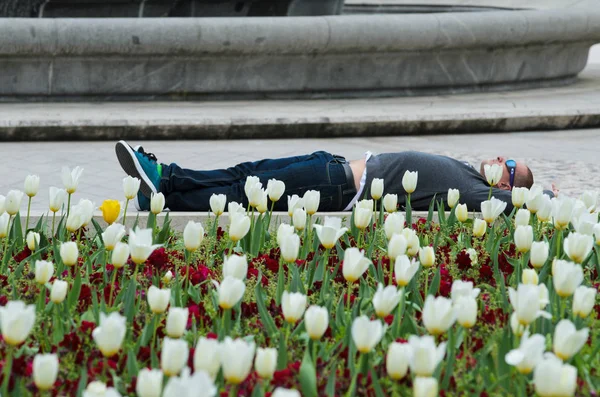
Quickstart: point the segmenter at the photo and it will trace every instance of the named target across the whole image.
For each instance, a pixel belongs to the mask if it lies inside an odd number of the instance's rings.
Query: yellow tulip
[[[108,199],[110,200],[105,200],[99,208],[102,212],[103,218],[106,223],[110,225],[115,222],[118,218],[120,214],[121,206],[119,201]]]

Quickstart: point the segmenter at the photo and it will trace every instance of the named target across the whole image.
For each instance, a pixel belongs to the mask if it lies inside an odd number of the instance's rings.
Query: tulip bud
[[[527,326],[541,316],[548,317],[549,313],[540,310],[542,303],[540,297],[540,288],[538,285],[524,284],[519,284],[517,290],[515,290],[511,287],[508,289],[510,301],[516,314],[516,318],[519,324],[523,326]]]
[[[468,218],[468,212],[467,205],[465,204],[458,204],[456,208],[455,213],[456,217],[459,222],[465,222]]]
[[[9,231],[10,221],[10,216],[8,213],[4,212],[0,217],[0,238],[4,238],[7,237]]]
[[[153,239],[153,234],[152,229],[139,229],[137,226],[136,229],[130,231],[128,243],[129,245],[129,251],[132,261],[137,265],[144,264],[153,251],[162,245],[156,244],[152,245]]]
[[[28,175],[25,180],[24,185],[24,191],[27,196],[31,198],[37,195],[39,189],[40,179],[38,175]]]
[[[64,203],[65,197],[67,194],[65,190],[54,187],[49,187],[49,207],[50,211],[55,213],[60,210]]]
[[[251,224],[250,219],[248,216],[241,214],[235,214],[230,213],[230,219],[229,234],[230,238],[234,243],[244,238],[248,232]]]
[[[236,278],[243,281],[246,277],[248,270],[248,265],[246,256],[234,255],[224,257],[223,267],[223,277],[225,278],[229,276]]]
[[[466,252],[469,256],[471,263],[472,267],[473,266],[477,265],[478,255],[476,250],[472,248],[468,248],[466,251]]]
[[[438,382],[436,378],[430,377],[416,377],[414,381],[413,388],[413,397],[438,397]]]
[[[379,178],[375,178],[372,180],[371,187],[371,196],[374,200],[378,200],[382,197],[384,190],[384,180]]]
[[[301,198],[297,195],[287,196],[288,206],[288,215],[290,218],[293,217],[293,214],[296,208],[302,208],[303,206],[303,199]]]
[[[71,170],[68,167],[64,166],[61,171],[61,176],[63,183],[64,187],[68,194],[74,194],[78,186],[79,180],[83,172],[83,168],[78,166]]]
[[[541,397],[570,396],[574,396],[577,386],[577,369],[571,365],[565,364],[558,358],[551,354],[547,354],[544,359],[535,366],[533,380],[537,394]]]
[[[350,283],[354,282],[360,278],[368,268],[372,261],[364,256],[364,251],[359,249],[355,247],[350,247],[345,250],[343,262],[342,266],[343,274],[344,278]]]
[[[41,391],[51,390],[54,386],[58,375],[59,365],[57,354],[38,354],[34,357],[33,364],[33,377],[36,387]]]
[[[83,225],[86,220],[87,215],[84,208],[80,206],[76,205],[71,208],[71,209],[66,221],[66,228],[69,232],[73,233],[80,229]]]
[[[399,234],[393,234],[390,239],[388,243],[388,247],[387,254],[390,259],[395,259],[397,256],[406,254],[407,242],[403,235]]]
[[[217,290],[219,306],[223,309],[230,309],[238,303],[242,298],[244,294],[246,288],[245,284],[242,280],[229,276],[224,278],[221,284],[213,280],[213,283]]]
[[[413,193],[416,189],[418,178],[418,171],[406,171],[403,176],[402,180],[402,184],[404,191],[408,194],[409,194]]]
[[[476,323],[477,315],[478,308],[476,299],[473,297],[467,297],[463,296],[458,299],[454,307],[456,312],[457,322],[463,327],[468,329],[473,327]]]
[[[405,220],[403,213],[395,212],[388,215],[384,223],[384,228],[386,235],[387,239],[390,240],[394,234],[401,234],[404,228]]]
[[[294,227],[290,225],[285,223],[281,223],[278,227],[278,229],[276,235],[277,244],[281,247],[282,242],[284,238],[290,235],[295,234],[295,230]]]
[[[116,244],[121,241],[124,236],[126,232],[124,225],[117,223],[113,223],[106,228],[102,234],[102,240],[107,251],[111,251],[115,248]]]
[[[313,227],[316,231],[319,239],[321,243],[326,249],[330,249],[334,247],[340,237],[348,231],[348,228],[341,226],[341,219],[337,217],[325,217],[323,225],[313,225]]]
[[[163,372],[159,369],[153,369],[143,368],[138,374],[137,378],[136,387],[136,392],[138,397],[160,397],[162,392]]]
[[[328,313],[327,308],[313,305],[306,310],[304,317],[304,324],[307,332],[309,336],[312,340],[319,340],[323,335],[326,331],[328,327],[329,317]]]
[[[94,381],[89,383],[86,389],[82,392],[82,397],[122,397],[116,389],[111,387],[107,387],[106,384],[100,381]]]
[[[260,377],[264,379],[268,379],[272,378],[276,368],[277,362],[277,349],[273,348],[258,348],[256,351],[255,364],[255,368],[257,373]]]
[[[233,340],[227,336],[221,344],[221,363],[223,371],[223,378],[229,383],[234,384],[238,384],[244,381],[250,373],[254,359],[255,345],[253,342],[247,342],[242,339],[237,339]]]
[[[562,260],[554,259],[552,267],[552,272],[554,289],[560,297],[564,298],[573,295],[577,287],[580,286],[584,279],[583,270],[581,265]]]
[[[296,390],[292,389],[286,389],[281,387],[277,387],[272,394],[271,397],[301,397],[301,393]]]
[[[458,189],[449,189],[448,191],[447,198],[447,202],[448,206],[452,209],[456,206],[458,202],[460,197],[460,193]],[[465,205],[465,209],[466,211],[466,207]]]
[[[87,226],[91,221],[92,220],[94,211],[96,207],[94,203],[92,201],[85,199],[80,199],[79,203],[77,204],[80,209],[82,219],[82,226]]]
[[[250,207],[258,207],[261,201],[267,200],[267,192],[263,188],[261,182],[257,182],[252,185],[249,185],[248,190],[248,194],[247,196]]]
[[[214,339],[209,339],[204,337],[200,337],[196,346],[194,354],[194,371],[205,371],[213,379],[215,379],[219,371],[221,363],[220,352],[220,344],[218,340]]]
[[[16,215],[19,211],[21,205],[21,201],[23,196],[23,192],[16,190],[12,190],[8,192],[5,201],[5,211],[11,216]]]
[[[303,200],[303,204],[307,214],[312,215],[317,212],[320,202],[320,191],[310,190],[304,193]]]
[[[407,255],[411,256],[415,256],[420,250],[420,246],[419,237],[413,229],[405,228],[402,233],[405,238],[407,242]]]
[[[296,230],[301,231],[305,229],[306,225],[306,216],[307,218],[306,211],[302,208],[296,208],[293,213],[292,220],[293,225]]]
[[[516,212],[516,213],[514,221],[515,222],[515,226],[525,226],[529,225],[530,219],[530,214],[529,210],[522,208]]]
[[[499,182],[503,175],[503,167],[499,164],[484,164],[484,173],[487,181],[490,186],[495,186]]]
[[[367,228],[371,223],[371,219],[373,215],[373,211],[372,208],[364,208],[356,207],[354,214],[354,224],[358,229],[363,230]]]
[[[440,296],[435,298],[429,294],[425,301],[422,314],[423,323],[428,332],[433,335],[440,335],[444,333],[453,325],[456,320],[456,316],[452,306],[452,300]]]
[[[165,196],[161,193],[152,193],[151,198],[150,208],[152,213],[156,215],[160,214],[163,210],[165,206]]]
[[[39,248],[40,238],[40,234],[36,232],[30,231],[29,231],[26,236],[26,240],[28,248],[33,252],[37,249],[35,248]]]
[[[188,361],[189,349],[187,342],[181,339],[172,339],[166,336],[163,340],[161,355],[161,368],[166,376],[175,376],[179,374]]]
[[[121,205],[119,201],[115,200],[104,200],[102,204],[99,208],[102,212],[103,219],[106,223],[110,225],[117,221],[119,217],[121,209]]]
[[[484,220],[480,219],[475,219],[473,225],[473,235],[480,238],[484,236],[486,232],[487,228],[487,224]]]
[[[162,278],[162,282],[165,284],[169,284],[173,278],[173,274],[172,271],[168,270]]]
[[[185,332],[189,315],[189,310],[186,308],[171,307],[168,312],[167,316],[166,325],[166,331],[167,335],[171,338],[180,338]]]
[[[410,368],[412,373],[419,377],[427,377],[432,376],[437,366],[443,359],[446,351],[446,342],[441,343],[438,347],[436,347],[434,338],[429,335],[420,336],[411,335],[409,338],[409,344],[411,348],[412,354],[410,362]]]
[[[130,251],[128,244],[121,242],[117,242],[113,250],[111,257],[111,261],[114,267],[117,269],[124,267],[128,260]]]
[[[527,208],[532,214],[536,214],[541,208],[543,204],[543,197],[544,195],[542,187],[539,185],[534,184],[530,189],[526,203]]]
[[[36,312],[35,305],[27,305],[21,301],[9,301],[4,307],[0,306],[0,328],[4,341],[11,346],[18,346],[26,340],[35,322]]]
[[[292,234],[283,237],[281,241],[280,246],[281,255],[283,259],[286,263],[292,263],[296,261],[298,257],[299,253],[300,243],[300,237],[292,232]]]
[[[539,269],[543,267],[547,260],[549,253],[549,243],[545,241],[538,242],[534,242],[531,244],[530,261],[531,264],[534,268]]]
[[[151,310],[154,314],[160,314],[165,312],[169,303],[171,295],[170,289],[160,289],[152,285],[148,291],[147,299]]]
[[[483,201],[481,204],[481,208],[482,216],[486,222],[490,225],[494,222],[501,213],[506,209],[507,203],[501,200],[499,200],[493,197],[489,200]]]
[[[522,282],[525,284],[538,285],[539,279],[537,272],[533,269],[523,269],[522,276]]]
[[[512,202],[513,206],[517,208],[521,208],[527,200],[528,199],[529,189],[525,187],[513,187],[511,194]]]
[[[183,237],[184,239],[184,246],[188,252],[192,252],[196,250],[200,247],[202,242],[204,238],[204,229],[201,223],[192,221],[190,220],[184,229]]]
[[[218,217],[218,216],[222,215],[225,209],[225,206],[227,202],[227,199],[225,194],[212,194],[209,200],[210,208],[214,215]]]
[[[396,258],[395,262],[395,266],[394,270],[396,282],[400,287],[405,287],[412,279],[416,273],[419,267],[419,262],[413,261],[411,262],[409,258],[405,255],[401,255]]]
[[[267,184],[267,193],[269,198],[272,202],[276,202],[280,200],[281,197],[285,191],[285,183],[282,181],[274,179],[270,179]]]
[[[355,318],[352,324],[351,333],[354,343],[358,351],[362,353],[368,353],[372,351],[377,343],[380,341],[384,333],[383,325],[380,320],[376,320],[370,321],[368,317],[364,315]]]
[[[524,253],[529,251],[531,247],[533,240],[533,230],[532,226],[528,225],[526,226],[517,226],[514,233],[514,242],[518,252]]]
[[[574,293],[573,300],[573,314],[578,316],[584,318],[588,317],[592,311],[594,307],[595,302],[595,298],[597,293],[595,288],[591,288],[584,286],[578,286]]]
[[[570,320],[563,319],[558,322],[555,328],[553,340],[553,351],[556,356],[564,361],[568,360],[576,354],[584,345],[587,341],[589,334],[589,328],[584,328],[578,331],[575,326]]]
[[[391,285],[384,288],[382,284],[379,282],[377,290],[374,295],[372,300],[375,311],[378,317],[383,318],[390,314],[398,304],[401,298],[402,292],[398,290],[395,286]]]
[[[54,273],[54,267],[53,262],[40,260],[35,260],[35,279],[38,284],[47,284],[52,277]]]
[[[386,369],[389,377],[393,380],[397,381],[402,379],[406,376],[412,355],[412,351],[409,344],[405,343],[392,342],[389,346],[386,356]]]
[[[552,213],[553,221],[554,225],[557,230],[562,230],[567,228],[572,218],[575,207],[575,200],[571,199],[566,196],[558,196],[561,198],[554,198],[552,201]]]
[[[433,247],[429,246],[425,246],[427,247],[421,247],[419,251],[419,259],[422,266],[427,268],[435,265],[435,253]]]
[[[124,194],[127,200],[131,200],[135,199],[137,195],[140,188],[141,180],[138,178],[127,175],[123,180],[123,186]]]
[[[451,297],[452,301],[456,304],[460,298],[466,297],[476,299],[480,292],[480,288],[473,288],[473,282],[469,281],[455,280],[451,287]]]
[[[262,189],[262,185],[259,178],[255,176],[247,176],[244,187],[244,190],[246,197],[250,198],[251,194],[251,190],[255,188],[258,183]]]
[[[307,299],[306,295],[299,293],[289,293],[288,291],[284,291],[282,296],[281,303],[283,315],[286,321],[291,324],[294,324],[299,321],[302,317],[306,308]]]
[[[510,365],[515,366],[520,373],[526,375],[530,374],[538,363],[542,360],[545,349],[545,337],[539,334],[535,334],[530,337],[528,331],[522,333],[523,336],[520,342],[518,349],[514,349],[505,355],[505,361]]]
[[[103,313],[100,313],[100,325],[95,328],[92,333],[92,336],[94,340],[104,357],[112,357],[120,350],[124,339],[127,327],[126,318],[122,316],[117,312],[112,312],[108,316]]]
[[[68,289],[68,282],[60,280],[55,280],[53,283],[50,296],[50,300],[55,304],[59,304],[63,302],[66,297]]]
[[[592,236],[582,234],[575,232],[571,232],[564,240],[564,250],[568,257],[573,261],[580,264],[586,259],[591,252],[594,245],[594,240]]]
[[[553,206],[550,198],[548,195],[544,194],[543,196],[542,194],[542,203],[540,208],[537,212],[536,215],[539,221],[543,223],[545,222],[549,222],[551,220],[552,216],[552,212]]]
[[[397,194],[386,194],[383,198],[383,204],[385,211],[389,213],[393,213],[397,211],[397,208],[398,198]]]

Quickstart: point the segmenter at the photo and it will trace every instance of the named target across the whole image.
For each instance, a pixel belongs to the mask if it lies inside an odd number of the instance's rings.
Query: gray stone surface
[[[493,132],[526,130],[579,128],[600,126],[600,51],[594,50],[590,59],[599,62],[588,65],[574,86],[510,92],[410,98],[394,98],[327,100],[191,102],[61,103],[0,103],[0,141],[63,140],[168,139],[289,138],[315,137],[388,136],[440,133]]]
[[[0,25],[0,96],[6,99],[63,99],[100,98],[112,100],[131,98],[155,99],[307,97],[407,95],[495,90],[570,83],[585,65],[589,47],[600,40],[600,9],[573,8],[557,10],[504,11],[477,13],[453,13],[434,15],[332,16],[308,18],[162,18],[125,19],[7,19]]]

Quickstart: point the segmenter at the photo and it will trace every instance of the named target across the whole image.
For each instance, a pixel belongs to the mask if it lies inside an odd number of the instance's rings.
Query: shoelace
[[[142,148],[144,147],[139,147],[138,150],[138,152],[152,161],[157,162],[157,157],[152,153],[147,152]]]

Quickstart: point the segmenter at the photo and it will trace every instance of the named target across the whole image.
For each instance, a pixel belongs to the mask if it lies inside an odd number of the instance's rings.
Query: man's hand
[[[559,190],[554,182],[552,184],[552,191],[554,195],[554,197],[557,197],[559,193],[560,189]]]

